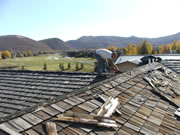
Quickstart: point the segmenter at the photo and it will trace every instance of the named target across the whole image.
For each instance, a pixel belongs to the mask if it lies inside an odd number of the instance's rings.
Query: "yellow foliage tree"
[[[125,54],[126,55],[137,55],[137,50],[134,44],[132,45],[128,45],[128,46],[124,48]]]
[[[32,52],[29,48],[28,52],[28,56],[32,56]]]
[[[161,54],[165,53],[165,46],[163,45],[162,44],[159,48],[159,53]]]
[[[2,52],[0,50],[0,59],[2,59]]]
[[[126,51],[126,55],[131,55],[131,45],[128,45]]]
[[[134,44],[131,46],[131,55],[137,55],[137,50]]]
[[[180,40],[178,40],[176,44],[177,46],[177,52],[180,53]]]
[[[154,55],[157,55],[158,53],[156,49],[154,52]]]
[[[10,52],[7,50],[5,50],[4,53],[5,57],[10,58],[11,58],[11,52]]]
[[[120,48],[117,47],[113,45],[109,45],[107,48],[108,50],[115,51],[119,50]]]
[[[177,48],[176,40],[174,40],[174,42],[172,44],[172,48],[171,49],[175,51]]]
[[[165,52],[168,53],[170,52],[172,47],[171,44],[167,44],[165,47]]]
[[[141,54],[142,42],[139,42],[137,46],[137,54]]]

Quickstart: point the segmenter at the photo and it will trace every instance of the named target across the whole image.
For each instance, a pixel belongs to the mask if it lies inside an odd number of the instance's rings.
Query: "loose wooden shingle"
[[[1,130],[6,133],[12,135],[21,135],[17,132],[19,131],[16,131],[16,129],[14,129],[10,126],[7,125],[9,124],[0,124],[0,130]]]
[[[42,120],[36,116],[31,113],[29,113],[24,115],[21,117],[30,123],[34,125],[38,124],[38,123],[42,122]]]
[[[57,110],[61,112],[62,112],[66,111],[58,105],[56,104],[51,104],[50,106]]]
[[[39,135],[37,132],[32,129],[28,130],[23,134],[32,135]]]
[[[39,118],[43,120],[50,119],[48,118],[52,117],[43,111],[39,111],[32,113],[37,116]]]
[[[50,115],[53,116],[59,113],[61,113],[55,109],[51,108],[53,107],[48,106],[44,108],[43,107],[43,111],[44,111]]]
[[[8,122],[11,124],[15,127],[19,127],[23,130],[22,131],[27,129],[31,127],[32,127],[32,125],[26,121],[19,117],[19,118],[14,119]]]
[[[52,122],[47,122],[46,125],[46,129],[48,133],[48,135],[57,135],[56,124]]]
[[[73,106],[62,101],[60,101],[55,104],[57,105],[65,110],[67,110],[71,108]]]

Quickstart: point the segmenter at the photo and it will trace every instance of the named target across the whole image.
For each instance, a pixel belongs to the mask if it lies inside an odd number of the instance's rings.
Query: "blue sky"
[[[115,36],[123,36],[125,37],[135,35],[133,36],[146,37],[158,37],[173,34],[180,32],[179,28],[180,24],[180,20],[179,16],[180,12],[179,8],[180,6],[180,0],[0,0],[0,35],[19,35],[28,37],[37,40],[56,37],[61,39],[65,41],[78,38],[82,36],[90,36],[88,35],[96,36],[100,35]]]

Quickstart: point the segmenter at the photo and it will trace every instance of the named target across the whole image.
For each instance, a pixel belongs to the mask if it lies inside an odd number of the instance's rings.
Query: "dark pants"
[[[107,60],[102,59],[100,55],[96,54],[95,55],[98,63],[96,72],[99,74],[104,73],[102,72],[107,72],[108,71],[108,67],[106,61]]]

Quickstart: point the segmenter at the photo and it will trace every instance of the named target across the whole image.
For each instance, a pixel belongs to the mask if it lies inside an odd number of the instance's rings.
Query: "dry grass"
[[[79,63],[83,63],[84,67],[83,69],[82,69],[78,71],[85,72],[90,72],[94,71],[94,65],[95,59],[89,58],[85,58],[63,57],[56,54],[57,55],[52,55],[36,56],[32,57],[16,58],[10,59],[0,60],[0,68],[3,67],[8,67],[17,66],[16,70],[17,69],[21,70],[23,65],[25,70],[43,70],[44,63],[48,64],[47,65],[47,70],[50,71],[61,71],[59,68],[59,64],[62,63],[64,64],[65,71],[75,71],[75,66],[77,62]],[[67,70],[67,66],[70,61],[71,65],[71,68]]]

